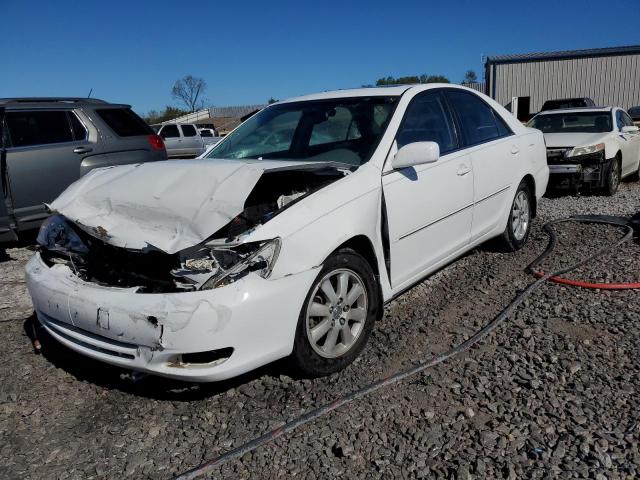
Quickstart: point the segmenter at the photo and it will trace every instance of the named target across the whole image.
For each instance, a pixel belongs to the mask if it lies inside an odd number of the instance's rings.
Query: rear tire
[[[324,376],[340,371],[356,359],[365,346],[378,314],[379,302],[379,291],[373,270],[367,261],[353,249],[345,248],[338,251],[328,257],[305,299],[299,317],[291,358],[296,367],[304,374],[310,376]]]
[[[621,179],[621,160],[619,156],[616,156],[610,163],[606,176],[605,180],[604,193],[607,196],[613,196],[617,191],[619,187]]]
[[[519,185],[512,203],[506,228],[503,234],[497,240],[499,246],[502,250],[512,252],[521,249],[526,243],[530,233],[531,219],[533,215],[532,200],[532,193],[527,183],[523,180]]]

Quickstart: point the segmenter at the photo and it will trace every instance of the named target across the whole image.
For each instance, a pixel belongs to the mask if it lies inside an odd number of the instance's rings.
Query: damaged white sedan
[[[38,237],[38,251],[26,266],[27,282],[39,322],[57,341],[89,357],[123,367],[184,380],[215,381],[235,376],[286,356],[307,375],[324,375],[340,370],[356,358],[365,345],[384,303],[481,242],[498,237],[507,249],[516,250],[526,242],[537,201],[547,188],[548,170],[542,133],[525,127],[492,99],[463,87],[435,84],[329,92],[276,103],[245,122],[200,160],[163,162],[97,169],[72,185],[50,206],[53,215],[44,223]]]

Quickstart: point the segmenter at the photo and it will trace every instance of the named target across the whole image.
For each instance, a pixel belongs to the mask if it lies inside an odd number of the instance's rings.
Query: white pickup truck
[[[164,140],[168,158],[193,158],[202,154],[205,150],[205,144],[195,124],[182,124],[170,123],[162,125],[154,125],[153,127]]]

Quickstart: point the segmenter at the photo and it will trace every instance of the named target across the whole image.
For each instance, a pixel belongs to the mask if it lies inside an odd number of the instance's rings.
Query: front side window
[[[400,148],[405,145],[416,142],[431,141],[438,143],[441,155],[458,148],[458,142],[452,118],[441,93],[427,92],[415,97],[408,106],[405,116],[396,136],[397,147]]]
[[[160,132],[161,136],[165,138],[175,138],[180,137],[180,133],[179,133],[177,125],[165,125]]]
[[[610,112],[573,112],[569,113],[545,114],[534,117],[526,126],[540,130],[544,133],[598,133],[611,132],[613,129],[612,116]]]
[[[71,142],[73,141],[73,135],[66,111],[15,111],[11,112],[6,112],[6,120],[8,143],[14,147],[19,147]]]
[[[368,161],[376,148],[397,105],[398,97],[355,97],[285,103],[273,105],[252,116],[212,149],[206,158],[245,159],[279,159],[307,161],[320,160],[346,164],[357,167]]]
[[[491,107],[475,95],[464,91],[449,90],[446,94],[451,106],[455,110],[460,121],[465,139],[467,145],[474,145],[503,137],[512,133],[497,114],[495,113]]]
[[[196,128],[192,125],[181,125],[182,132],[185,137],[192,137],[197,135]]]
[[[625,126],[634,126],[633,120],[631,118],[626,112],[622,111],[621,111],[623,122]]]
[[[618,130],[622,130],[622,129],[625,125],[624,118],[623,120],[622,112],[621,110],[617,110],[616,113],[616,123]]]

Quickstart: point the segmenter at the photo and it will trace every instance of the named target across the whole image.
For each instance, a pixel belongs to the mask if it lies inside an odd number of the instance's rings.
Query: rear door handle
[[[92,151],[92,148],[84,147],[76,147],[75,149],[74,147],[73,153],[80,154],[88,153]]]
[[[514,154],[514,155],[519,153],[519,149],[518,147],[514,145],[511,149],[511,153]]]
[[[462,164],[458,166],[457,173],[458,176],[463,176],[471,172],[470,166]]]

